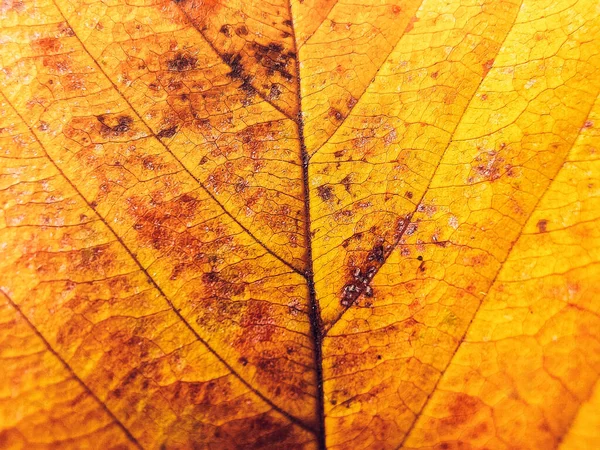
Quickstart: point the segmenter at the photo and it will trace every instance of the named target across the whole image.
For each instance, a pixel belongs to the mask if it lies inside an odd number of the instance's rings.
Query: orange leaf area
[[[600,67],[600,10],[593,0],[354,0],[140,0],[131,2],[88,0],[0,0],[0,448],[5,449],[439,449],[600,449]]]

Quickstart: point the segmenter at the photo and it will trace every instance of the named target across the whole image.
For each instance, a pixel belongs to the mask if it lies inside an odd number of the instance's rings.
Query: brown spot
[[[188,71],[194,69],[197,62],[197,58],[181,53],[177,53],[175,57],[171,60],[167,61],[167,66],[168,70],[172,71],[181,72]]]
[[[409,22],[406,27],[404,33],[408,33],[414,29],[414,24],[419,21],[419,20],[420,19],[415,16],[413,16],[409,21]]]
[[[242,25],[236,29],[236,34],[241,37],[246,36],[249,34],[248,30],[246,26]]]
[[[285,79],[290,82],[293,78],[293,76],[290,72],[288,66],[291,66],[291,60],[295,59],[296,55],[292,51],[284,52],[283,44],[272,42],[267,45],[263,45],[256,42],[252,42],[251,47],[254,51],[254,57],[267,71],[267,75],[272,75],[277,72]]]
[[[160,137],[170,138],[174,136],[176,134],[177,130],[177,126],[174,126],[167,128],[160,131],[157,135],[157,137],[162,138]]]
[[[355,97],[351,95],[348,99],[347,101],[347,105],[348,109],[352,109],[358,102],[358,101]]]
[[[334,108],[330,108],[329,111],[328,115],[333,118],[337,121],[339,122],[343,120],[344,117],[342,113],[338,110]]]
[[[155,156],[151,155],[147,155],[149,156],[145,156],[142,160],[142,163],[143,167],[147,170],[153,171],[156,170],[160,170],[164,168],[164,164],[161,163],[159,158]]]
[[[438,75],[439,77],[439,72],[437,71],[432,73],[430,74],[432,75],[430,75],[432,79],[437,79]]]
[[[342,247],[346,248],[350,245],[352,241],[358,241],[362,240],[363,234],[359,232],[360,233],[356,233],[350,237],[344,240],[342,244]]]
[[[333,197],[333,191],[332,187],[326,185],[322,185],[317,188],[317,191],[319,196],[322,200],[327,201],[331,200]]]
[[[231,79],[238,80],[249,81],[248,76],[244,75],[244,68],[241,62],[241,55],[235,55],[228,53],[224,53],[223,57],[226,63],[230,66],[231,70],[228,75]]]
[[[60,36],[69,37],[75,36],[75,34],[72,28],[65,22],[61,22],[58,26],[58,31]]]
[[[432,204],[420,203],[417,207],[417,211],[421,213],[425,213],[429,218],[433,217],[437,210],[436,206]]]
[[[276,83],[275,83],[271,85],[269,92],[267,95],[267,99],[271,101],[271,100],[275,100],[279,99],[282,93],[282,90],[280,85]]]
[[[347,192],[350,193],[351,180],[351,176],[349,175],[346,176],[346,177],[341,180],[341,183],[344,187]]]
[[[354,304],[363,292],[369,298],[373,296],[373,290],[370,284],[374,276],[385,261],[385,250],[382,243],[378,243],[369,251],[363,263],[359,266],[350,266],[349,280],[342,289],[340,304],[344,307],[349,307]]]
[[[414,234],[418,228],[418,225],[415,221],[414,223],[410,223],[407,227],[405,233],[408,236],[410,236]]]
[[[374,261],[378,263],[379,264],[383,264],[385,260],[384,249],[383,245],[377,245],[370,251],[367,257],[367,261],[370,262]]]
[[[133,123],[133,119],[127,115],[111,116],[100,115],[95,118],[100,122],[101,126],[100,132],[104,137],[117,136],[121,136],[130,131],[131,127]]]
[[[400,6],[396,5],[395,4],[392,8],[392,12],[394,15],[398,15],[402,12],[402,8]]]
[[[537,225],[536,225],[540,233],[545,233],[547,230],[548,220],[544,219],[542,219],[537,222]]]
[[[344,209],[343,210],[335,212],[333,216],[334,220],[339,223],[346,223],[346,224],[350,223],[354,213],[353,212],[352,210]]]
[[[229,38],[232,36],[231,31],[231,26],[227,24],[226,24],[222,26],[219,31],[227,37]]]

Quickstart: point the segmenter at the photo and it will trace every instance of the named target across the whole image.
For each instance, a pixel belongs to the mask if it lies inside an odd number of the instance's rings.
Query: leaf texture
[[[270,2],[207,0],[80,1],[76,0],[3,0],[0,6],[0,345],[0,448],[24,448],[549,449],[594,448],[600,444],[598,378],[600,371],[600,202],[600,8],[594,0],[406,0],[275,0]]]

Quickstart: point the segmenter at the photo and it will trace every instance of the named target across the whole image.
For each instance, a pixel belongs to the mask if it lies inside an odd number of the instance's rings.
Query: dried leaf
[[[599,448],[600,296],[600,16],[595,0],[550,1],[328,0],[156,0],[150,1],[2,0],[0,11],[0,355],[0,448],[31,448],[540,449]]]

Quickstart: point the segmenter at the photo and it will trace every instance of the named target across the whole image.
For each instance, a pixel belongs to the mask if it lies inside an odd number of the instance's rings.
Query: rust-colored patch
[[[143,198],[133,197],[128,199],[129,213],[136,219],[133,228],[137,233],[139,241],[144,245],[159,251],[162,255],[168,257],[173,267],[171,278],[175,279],[188,269],[196,271],[201,270],[219,259],[221,252],[231,243],[233,238],[227,234],[219,222],[208,223],[202,229],[202,241],[193,228],[188,225],[194,221],[201,209],[201,203],[193,193],[187,193],[168,201],[159,201],[163,194],[159,192],[156,200],[149,201]],[[224,282],[219,276],[205,274],[207,278],[203,279],[216,296],[231,290],[232,286]],[[209,235],[214,238],[208,240]]]
[[[473,397],[463,393],[458,393],[453,395],[453,398],[448,408],[450,415],[443,419],[444,425],[455,427],[465,423],[472,419],[480,407],[480,401]]]
[[[494,62],[494,59],[489,59],[483,64],[482,65],[483,71],[482,75],[483,77],[487,76],[487,75],[493,66]]]
[[[42,60],[42,64],[48,69],[51,74],[59,75],[63,75],[67,74],[71,72],[71,59],[69,55],[58,54],[60,55],[55,55],[45,56]]]
[[[414,16],[409,20],[409,22],[406,27],[404,33],[408,33],[414,29],[414,24],[418,22],[420,20],[418,17]]]
[[[274,315],[274,306],[266,302],[250,301],[243,315],[240,322],[243,332],[236,342],[246,349],[262,342],[271,341],[276,330]]]
[[[42,38],[37,40],[33,42],[32,46],[43,55],[46,55],[50,53],[56,53],[62,49],[62,45],[59,39],[52,37]]]

